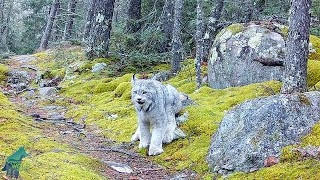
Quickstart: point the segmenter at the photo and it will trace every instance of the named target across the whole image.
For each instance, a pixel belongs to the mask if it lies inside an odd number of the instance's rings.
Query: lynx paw
[[[131,140],[131,142],[134,142],[139,140],[139,135],[135,133],[132,137]]]
[[[160,154],[164,152],[162,148],[150,148],[148,154],[150,156],[155,156]]]
[[[147,148],[149,144],[147,143],[142,142],[140,141],[139,145],[139,149],[146,148]]]

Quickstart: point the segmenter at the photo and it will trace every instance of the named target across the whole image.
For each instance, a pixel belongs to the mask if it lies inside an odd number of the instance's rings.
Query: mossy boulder
[[[264,26],[251,23],[247,25],[243,24],[234,24],[222,30],[218,35],[210,52],[208,71],[209,83],[211,87],[219,89],[235,86],[240,86],[272,80],[281,80],[283,68],[283,60],[285,56],[285,39],[280,33],[271,30]]]
[[[247,101],[235,107],[225,115],[217,131],[212,138],[207,160],[212,171],[225,174],[240,171],[251,172],[256,170],[265,166],[265,161],[270,157],[280,158],[283,147],[293,144],[299,143],[302,137],[308,134],[312,128],[320,119],[320,92],[315,91],[302,94],[286,95],[276,95],[264,98],[259,98]]]
[[[287,32],[287,27],[274,23],[267,24],[259,22],[257,23],[241,24],[234,24],[227,27],[218,34],[210,53],[208,69],[208,80],[209,84],[212,88],[221,89],[229,87],[240,86],[272,80],[276,80],[281,81],[284,69],[283,63],[285,60],[285,54],[286,50],[285,44]],[[320,39],[315,36],[310,36],[310,47],[311,47],[309,59],[319,61],[320,59]],[[310,62],[308,68],[309,75],[310,75],[308,83],[309,87],[313,86],[316,82],[320,73],[314,73],[314,69],[318,68],[318,62]]]

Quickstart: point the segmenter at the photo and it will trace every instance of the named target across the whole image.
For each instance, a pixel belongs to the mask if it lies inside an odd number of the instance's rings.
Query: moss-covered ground
[[[19,147],[24,146],[29,156],[23,159],[20,169],[20,177],[27,180],[30,179],[64,179],[68,180],[73,179],[103,179],[103,178],[98,171],[101,165],[98,161],[81,154],[64,144],[61,144],[43,135],[41,130],[34,123],[32,119],[21,114],[17,110],[18,108],[7,99],[7,97],[0,93],[0,164],[4,165],[7,157],[17,150]],[[1,64],[1,76],[5,77],[8,68],[2,68]],[[5,172],[0,173],[5,175]]]
[[[63,101],[55,102],[69,107],[68,116],[79,122],[98,125],[102,129],[105,136],[119,143],[129,141],[137,126],[136,114],[130,99],[131,83],[132,74],[125,72],[110,72],[114,59],[98,59],[93,62],[105,62],[109,67],[99,73],[91,73],[90,70],[94,63],[86,61],[80,49],[64,50],[61,54],[48,53],[39,53],[35,55],[38,59],[35,64],[39,65],[42,72],[49,71],[52,77],[67,76],[61,84],[62,88],[61,95],[65,97]],[[247,100],[263,96],[268,96],[279,92],[282,83],[274,81],[254,84],[241,87],[234,87],[221,90],[212,89],[205,85],[196,91],[194,66],[192,59],[183,63],[182,71],[175,77],[166,82],[172,84],[180,91],[189,95],[197,104],[183,109],[189,113],[189,120],[181,125],[181,129],[187,134],[187,138],[178,140],[164,147],[165,152],[159,156],[150,158],[164,166],[176,170],[190,169],[206,177],[212,177],[208,171],[208,167],[205,159],[208,151],[211,137],[218,127],[224,113],[234,106]],[[49,140],[42,140],[37,130],[28,125],[28,119],[15,117],[15,113],[4,116],[5,121],[0,123],[9,124],[5,129],[13,128],[9,131],[3,131],[10,135],[1,135],[0,143],[7,144],[9,141],[12,145],[1,151],[7,156],[21,144],[35,154],[35,158],[26,158],[25,163],[31,166],[30,170],[23,172],[24,177],[29,177],[37,171],[31,167],[39,167],[49,177],[57,174],[51,174],[47,168],[52,167],[59,169],[65,165],[62,171],[56,171],[59,176],[64,177],[65,172],[71,172],[76,175],[82,171],[86,171],[87,180],[93,177],[101,178],[95,172],[91,165],[97,166],[96,162],[76,153],[64,146]],[[312,159],[298,160],[289,160],[284,158],[279,164],[269,168],[265,168],[251,174],[237,173],[231,177],[237,179],[270,179],[282,177],[304,178],[313,177],[319,177],[319,172],[315,170],[320,166],[319,161]],[[310,88],[316,87],[320,80],[320,62],[317,56],[311,55],[308,65],[308,83]],[[305,138],[302,144],[318,144],[320,135],[319,126],[315,126],[312,134]],[[154,70],[166,70],[168,65],[161,65],[154,68]],[[56,153],[51,151],[58,148],[65,152]],[[287,150],[283,156],[289,156],[291,151]],[[312,38],[311,41],[319,41],[319,38]],[[66,64],[74,66],[66,69]],[[5,104],[10,104],[3,97]],[[84,165],[80,162],[91,162]],[[5,111],[15,111],[10,108]],[[11,133],[18,130],[20,133]],[[114,75],[122,74],[118,77]]]

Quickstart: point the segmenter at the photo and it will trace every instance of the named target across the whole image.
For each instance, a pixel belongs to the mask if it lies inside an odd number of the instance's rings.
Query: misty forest
[[[0,0],[0,162],[2,179],[44,179],[84,179],[240,179],[318,179],[320,175],[320,0],[114,0]]]

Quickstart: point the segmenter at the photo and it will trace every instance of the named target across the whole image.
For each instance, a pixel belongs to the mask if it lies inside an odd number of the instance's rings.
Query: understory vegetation
[[[115,57],[104,59],[96,59],[92,61],[87,61],[82,52],[80,47],[73,47],[58,51],[53,49],[45,52],[41,52],[34,55],[37,59],[33,63],[40,68],[44,78],[50,79],[60,77],[64,79],[60,85],[62,89],[60,94],[65,99],[53,102],[58,105],[68,106],[69,110],[67,116],[77,122],[93,125],[98,125],[103,135],[114,140],[115,145],[129,141],[137,126],[137,120],[135,111],[131,102],[131,79],[133,72],[127,69],[123,72],[109,68],[116,66],[119,60]],[[209,173],[206,158],[211,138],[218,127],[225,113],[233,107],[249,99],[277,94],[280,90],[281,83],[276,81],[260,83],[239,87],[235,87],[219,90],[209,88],[206,84],[196,91],[194,64],[191,58],[183,62],[182,71],[175,77],[165,82],[171,84],[180,91],[188,94],[197,104],[185,108],[181,113],[188,113],[188,121],[182,124],[181,128],[188,136],[184,139],[180,139],[164,147],[165,152],[159,156],[150,158],[162,165],[174,170],[191,169],[206,178],[211,178],[217,175]],[[41,179],[53,178],[58,177],[62,179],[72,174],[76,180],[80,176],[89,179],[102,179],[96,171],[100,163],[76,152],[72,148],[49,139],[44,139],[41,135],[41,131],[34,126],[31,119],[22,115],[17,112],[17,107],[10,103],[5,96],[1,93],[0,126],[0,145],[3,154],[0,155],[1,161],[5,161],[6,157],[21,145],[28,149],[32,157],[27,157],[23,163],[28,169],[22,172],[23,179],[33,179],[36,175]],[[294,153],[292,149],[311,145],[320,146],[320,124],[317,124],[309,135],[302,139],[301,144],[289,146],[283,149],[283,153],[279,164],[250,173],[236,173],[229,177],[233,179],[252,179],[263,178],[272,179],[281,177],[311,179],[319,176],[319,170],[320,164],[318,160],[300,156]],[[310,90],[318,90],[320,81],[320,63],[319,54],[311,54],[308,66],[308,84]],[[160,64],[144,72],[142,76],[152,76],[151,72],[165,71],[170,68],[168,64]],[[99,73],[92,73],[91,69],[94,63],[104,62],[109,67]],[[312,36],[311,41],[318,52],[320,52],[318,44],[320,41],[318,37]],[[1,77],[5,77],[8,69],[1,65]],[[134,149],[144,155],[146,150],[139,150],[135,144]]]

